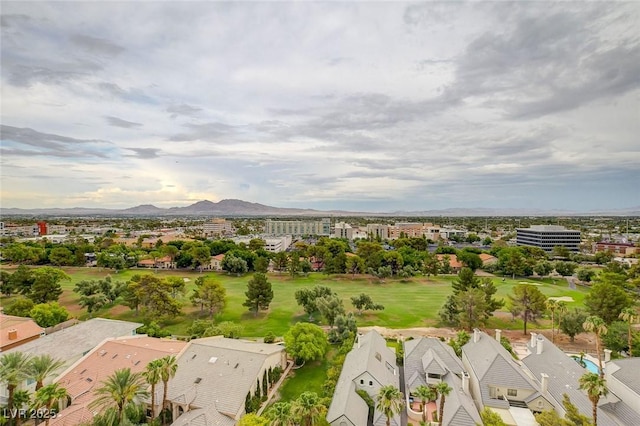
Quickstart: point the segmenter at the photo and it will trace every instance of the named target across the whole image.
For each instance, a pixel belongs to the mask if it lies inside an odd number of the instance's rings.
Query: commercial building
[[[223,218],[215,218],[210,221],[203,224],[203,233],[205,237],[218,237],[235,235],[236,230],[232,222],[228,221]]]
[[[367,224],[366,231],[369,236],[374,239],[387,240],[389,237],[389,225],[373,224]]]
[[[335,238],[344,238],[349,240],[353,240],[353,233],[354,231],[351,225],[343,222],[340,222],[335,224],[334,229],[334,234],[333,234]]]
[[[571,251],[578,252],[581,239],[581,235],[580,231],[568,229],[564,227],[555,225],[534,225],[529,228],[519,228],[516,230],[517,234],[516,241],[518,246],[531,246],[541,248],[546,252],[550,252],[557,246],[565,247]]]
[[[265,234],[275,236],[288,235],[297,236],[312,235],[329,236],[331,233],[331,220],[328,218],[324,218],[318,221],[283,221],[267,219],[265,225]]]

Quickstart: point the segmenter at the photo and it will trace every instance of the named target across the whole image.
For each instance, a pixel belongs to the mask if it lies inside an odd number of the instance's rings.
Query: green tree
[[[27,296],[37,304],[52,301],[57,301],[62,292],[62,288],[60,282],[64,280],[70,280],[71,277],[59,269],[51,267],[44,267],[36,269],[32,272],[34,279],[33,285],[31,287],[31,291]]]
[[[151,417],[152,419],[156,418],[156,385],[160,382],[161,378],[162,362],[160,359],[155,359],[148,363],[145,370],[143,374],[146,381],[151,387]]]
[[[463,250],[457,254],[458,260],[462,262],[466,267],[474,271],[482,267],[483,262],[478,254]]]
[[[15,409],[24,409],[30,406],[32,401],[31,395],[29,391],[25,390],[16,390],[13,397],[14,405]],[[17,426],[21,424],[21,420],[19,417],[15,419],[15,425]],[[0,424],[2,424],[2,421],[0,421]]]
[[[28,317],[31,311],[35,305],[32,300],[22,297],[17,298],[9,305],[4,308],[4,312],[6,315],[10,315],[22,317]]]
[[[562,258],[567,259],[570,257],[571,253],[569,249],[567,247],[563,246],[555,246],[552,251],[552,256],[559,258]]]
[[[242,416],[238,422],[236,426],[270,426],[268,419],[264,418],[253,413],[249,413]]]
[[[61,387],[57,382],[43,387],[37,390],[34,396],[34,408],[38,409],[44,407],[47,412],[51,412],[54,405],[59,401],[67,398],[68,394],[66,388]],[[45,421],[45,425],[48,426],[51,417],[47,417]]]
[[[485,407],[480,413],[481,420],[484,426],[507,426],[505,422],[502,419],[499,414],[492,410],[488,407]],[[538,417],[536,414],[536,420]],[[553,426],[558,426],[557,424]]]
[[[524,324],[524,334],[527,335],[527,324],[529,320],[534,319],[544,311],[546,306],[546,298],[542,292],[532,285],[524,284],[519,284],[512,289],[513,294],[508,295],[510,301],[521,313]]]
[[[589,268],[579,268],[576,275],[579,280],[585,282],[591,282],[594,277],[595,277],[596,273],[593,269]]]
[[[399,389],[392,385],[385,385],[380,388],[376,397],[376,409],[383,413],[386,418],[386,425],[390,426],[391,418],[401,413],[404,407],[404,396]]]
[[[339,314],[335,319],[335,328],[332,328],[329,332],[328,340],[334,344],[341,344],[346,341],[351,337],[357,335],[357,327],[355,318],[351,312],[346,315]]]
[[[211,319],[213,316],[223,310],[226,304],[226,289],[218,282],[212,278],[208,277],[203,279],[198,278],[196,281],[196,286],[191,297],[190,298],[194,306],[200,305],[200,313],[204,312],[205,307]]]
[[[428,279],[430,275],[437,276],[440,270],[440,263],[437,257],[434,253],[425,252],[423,258],[423,267],[422,271]]]
[[[458,293],[455,297],[455,302],[458,313],[458,324],[469,331],[483,323],[487,319],[486,312],[487,306],[484,293],[479,289],[471,289]]]
[[[332,329],[335,322],[335,318],[339,315],[344,315],[345,311],[342,300],[340,297],[335,294],[330,295],[326,295],[317,299],[316,304],[317,308],[321,315],[325,318],[327,322]]]
[[[513,248],[506,248],[501,250],[498,259],[498,267],[502,270],[505,275],[511,275],[514,280],[516,276],[520,276],[524,275],[526,268],[526,260],[521,250],[515,247]]]
[[[7,408],[10,412],[14,406],[14,394],[19,384],[28,377],[29,371],[30,355],[20,352],[12,352],[4,354],[0,357],[0,383],[4,383],[7,387],[8,392],[7,401]]]
[[[602,336],[607,333],[607,326],[603,319],[597,316],[590,315],[592,316],[587,317],[583,325],[584,330],[588,332],[593,332],[596,336],[596,349],[598,358],[599,366],[600,378],[604,377],[604,372],[602,364],[601,343]]]
[[[363,274],[366,270],[366,265],[364,259],[356,255],[347,257],[346,262],[346,268],[347,272],[352,274],[353,278],[357,274]]]
[[[590,292],[585,296],[584,303],[590,315],[599,316],[608,324],[618,319],[619,315],[624,309],[632,306],[633,302],[624,289],[609,281],[597,281],[591,288]]]
[[[324,286],[317,285],[311,289],[300,289],[295,292],[295,297],[298,304],[302,306],[305,311],[309,316],[310,321],[313,317],[313,314],[318,311],[316,302],[318,298],[325,296],[329,296],[335,293],[328,287]]]
[[[371,297],[365,293],[361,293],[360,295],[351,297],[351,301],[353,305],[358,311],[358,315],[362,315],[365,310],[384,310],[384,305],[374,303]]]
[[[326,334],[319,326],[309,323],[302,322],[294,324],[284,336],[286,350],[297,362],[301,361],[305,362],[321,358],[326,352],[328,343]]]
[[[562,302],[552,298],[547,298],[546,305],[547,309],[551,314],[552,336],[552,343],[555,342],[555,328],[556,323],[555,318],[556,320],[555,314],[566,310],[566,305]]]
[[[320,397],[314,392],[303,392],[293,403],[291,406],[291,415],[300,422],[301,426],[312,426],[319,425],[321,420],[326,416],[326,408],[322,403]]]
[[[274,296],[271,283],[268,280],[266,274],[262,273],[255,273],[253,277],[248,281],[247,290],[245,293],[246,299],[243,305],[253,311],[255,316],[257,316],[260,310],[267,310]]]
[[[291,411],[291,404],[287,402],[275,402],[271,407],[266,413],[266,416],[271,426],[295,426],[294,420]]]
[[[159,369],[160,373],[160,377],[163,383],[163,393],[162,408],[163,410],[167,408],[167,404],[168,386],[169,380],[175,377],[178,367],[177,360],[175,355],[171,355],[160,358],[160,364]]]
[[[289,275],[293,278],[295,278],[300,270],[301,270],[301,265],[300,254],[294,250],[289,257],[288,266]]]
[[[554,270],[553,266],[550,262],[546,260],[543,260],[536,263],[533,268],[534,272],[540,276],[545,277],[543,276],[547,276]]]
[[[553,264],[557,273],[563,276],[569,276],[573,274],[577,267],[577,264],[573,262],[557,261]]]
[[[205,246],[195,246],[188,250],[188,253],[192,259],[193,265],[194,267],[198,268],[201,273],[203,268],[211,262],[211,253],[209,248]],[[227,256],[225,256],[226,261]],[[224,259],[223,262],[224,265]]]
[[[579,378],[580,387],[579,388],[586,391],[588,397],[592,404],[592,411],[593,425],[597,426],[597,407],[601,396],[606,396],[608,392],[604,378],[600,375],[593,373],[587,373]]]
[[[587,314],[583,311],[578,309],[574,309],[573,311],[570,311],[561,318],[559,322],[559,326],[560,330],[570,338],[570,342],[574,342],[575,335],[582,333],[584,331],[583,324],[587,318]]]
[[[638,314],[636,310],[630,307],[627,307],[622,310],[619,315],[619,318],[628,323],[628,353],[631,354],[632,352],[632,324],[638,321]]]
[[[457,332],[456,337],[449,341],[449,345],[451,346],[458,357],[461,357],[462,353],[462,347],[470,341],[470,334],[463,330]]]
[[[453,390],[445,381],[440,381],[435,387],[436,394],[440,397],[439,408],[439,412],[438,419],[441,425],[443,423],[443,419],[445,402],[446,398]]]
[[[129,307],[137,309],[141,305],[143,315],[148,318],[173,317],[181,313],[181,306],[179,302],[171,297],[171,287],[167,281],[151,274],[145,274],[141,275],[134,275],[127,285],[125,296],[125,301]]]
[[[422,414],[422,421],[426,423],[427,419],[427,402],[435,399],[436,395],[435,390],[430,387],[423,385],[421,385],[412,392],[414,396],[418,398],[421,402]]]
[[[114,409],[119,424],[123,424],[125,420],[125,407],[132,405],[136,405],[144,398],[148,396],[148,392],[145,389],[145,382],[142,372],[136,373],[132,373],[129,368],[126,368],[117,370],[106,378],[95,391],[96,399],[89,404],[90,409],[99,409],[103,411]]]
[[[254,264],[254,268],[255,272],[263,273],[267,273],[269,266],[269,259],[266,257],[259,256],[256,260]]]
[[[29,295],[32,291],[31,288],[35,280],[32,270],[28,267],[24,265],[20,265],[10,276],[10,282],[14,290],[25,296]]]
[[[28,373],[29,377],[36,381],[36,385],[35,390],[37,391],[43,387],[43,383],[47,378],[52,376],[65,365],[64,361],[54,358],[48,354],[44,354],[42,355],[38,355],[31,358],[28,364]]]
[[[55,302],[48,303],[43,303],[35,305],[30,311],[29,316],[39,325],[44,328],[56,325],[67,320],[69,316],[67,309]]]

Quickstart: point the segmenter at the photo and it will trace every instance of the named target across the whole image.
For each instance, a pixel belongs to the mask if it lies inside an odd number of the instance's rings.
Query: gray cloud
[[[75,45],[92,53],[102,54],[108,56],[116,56],[125,50],[124,48],[107,40],[95,37],[80,34],[76,34],[70,37],[70,41]]]
[[[198,114],[203,109],[196,107],[182,103],[184,104],[180,104],[172,105],[167,108],[167,112],[171,113],[172,119],[179,115],[192,116]]]
[[[140,127],[143,125],[140,123],[132,122],[115,117],[111,116],[106,116],[105,118],[109,124],[110,125],[116,127],[127,128],[127,129]]]
[[[162,151],[161,149],[151,148],[126,148],[126,149],[135,153],[132,155],[125,155],[128,157],[133,157],[143,159],[150,159],[157,158]]]
[[[3,151],[3,155],[36,155],[60,157],[91,157],[108,158],[108,152],[112,150],[110,143],[105,141],[92,139],[78,139],[54,134],[44,133],[28,128],[21,128],[5,125],[0,125],[0,131],[1,137],[4,142]],[[20,146],[11,146],[11,143],[16,143]],[[30,147],[30,149],[22,148],[25,146]]]

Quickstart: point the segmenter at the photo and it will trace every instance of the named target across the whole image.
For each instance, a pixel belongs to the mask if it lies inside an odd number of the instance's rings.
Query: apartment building
[[[216,237],[229,236],[234,235],[236,231],[233,223],[223,218],[215,218],[210,221],[202,225],[203,233],[205,237]]]
[[[353,240],[354,230],[351,225],[343,222],[337,222],[334,227],[334,232],[333,234],[335,238],[345,238],[349,240]]]
[[[374,239],[378,239],[385,240],[389,239],[389,225],[373,224],[367,224],[366,231],[369,236]]]
[[[267,219],[265,225],[265,234],[275,236],[288,235],[297,236],[310,235],[331,236],[331,222],[330,218],[322,218],[324,219],[313,221],[284,221]]]

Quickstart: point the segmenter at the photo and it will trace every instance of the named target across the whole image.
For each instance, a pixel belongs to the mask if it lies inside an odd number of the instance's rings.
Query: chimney
[[[9,329],[8,332],[8,336],[9,340],[16,340],[17,338],[17,329]]]
[[[475,330],[474,328],[473,341],[475,343],[479,342],[480,338],[480,333],[479,329],[476,328]]]
[[[357,337],[356,341],[357,339],[357,348],[359,349],[361,346],[361,340],[362,334],[360,333],[358,333]]]
[[[469,395],[469,375],[467,372],[463,371],[462,374],[462,388],[463,392],[467,395]]]
[[[543,337],[544,336],[541,335],[537,336],[536,348],[536,352],[539,356],[543,351]]]
[[[535,333],[531,332],[530,334],[531,336],[530,345],[532,349],[536,347],[536,343],[537,333]]]
[[[501,340],[501,331],[500,329],[496,329],[495,332],[496,332],[495,337],[498,342],[502,341]]]
[[[610,362],[611,360],[611,356],[612,350],[608,349],[605,349],[604,352],[605,356],[604,358],[604,362]]]
[[[541,373],[541,391],[543,395],[547,393],[548,389],[548,383],[549,377],[547,374],[543,373]]]

